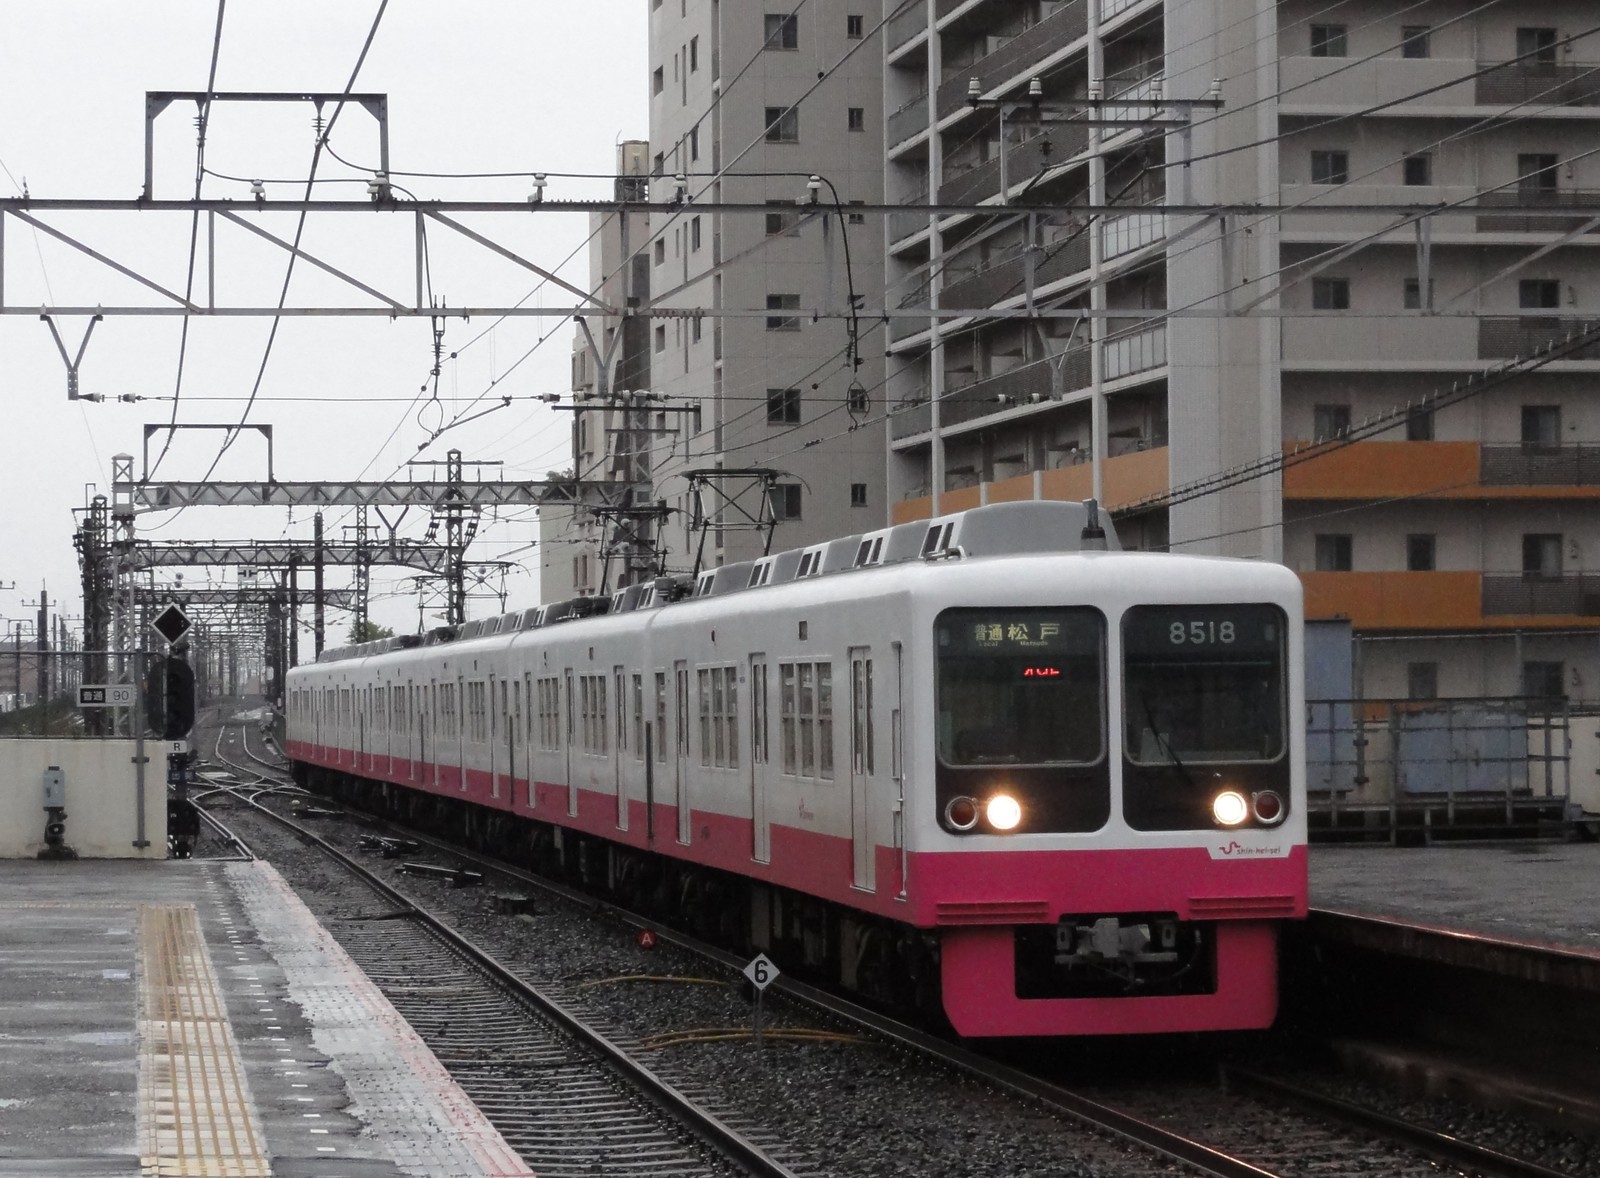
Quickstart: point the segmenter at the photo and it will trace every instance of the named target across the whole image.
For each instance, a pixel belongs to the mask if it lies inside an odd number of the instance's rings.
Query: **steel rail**
[[[1498,1178],[1566,1178],[1565,1172],[1559,1171],[1332,1096],[1247,1069],[1229,1067],[1224,1071],[1230,1087],[1260,1099],[1278,1103],[1375,1133],[1444,1162]]]
[[[240,794],[247,805],[324,853],[394,906],[395,911],[415,921],[500,986],[595,1052],[654,1105],[740,1170],[765,1178],[797,1178],[795,1172],[775,1160],[719,1118],[695,1105],[687,1096],[495,958],[354,859],[306,827]],[[243,745],[249,753],[247,729]],[[224,764],[240,765],[221,756]]]

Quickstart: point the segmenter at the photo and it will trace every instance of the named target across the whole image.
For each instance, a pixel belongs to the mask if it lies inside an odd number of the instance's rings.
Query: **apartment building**
[[[650,476],[646,412],[638,392],[651,389],[651,355],[649,322],[633,316],[590,315],[573,335],[571,360],[572,446],[575,475],[585,480],[647,483]],[[656,541],[652,522],[644,516],[623,517],[548,505],[539,514],[540,600],[550,602],[616,589],[645,574],[641,558]],[[621,308],[647,303],[650,297],[649,214],[641,212],[590,214],[589,287],[606,305]],[[614,199],[641,202],[648,198],[651,160],[648,141],[627,140],[618,144]]]
[[[1282,560],[1304,577],[1309,617],[1349,618],[1359,639],[1359,688],[1369,697],[1556,695],[1594,699],[1600,670],[1599,404],[1594,383],[1600,349],[1581,351],[1429,413],[1404,408],[1600,317],[1600,284],[1590,251],[1600,244],[1600,68],[1592,5],[1570,0],[1510,4],[1289,0],[1205,6],[1165,0],[920,0],[906,8],[885,2],[886,198],[907,207],[889,218],[885,301],[898,312],[937,306],[943,315],[893,317],[887,379],[891,516],[906,520],[1004,498],[1088,496],[1125,509],[1206,476],[1391,415],[1387,430],[1221,492],[1126,515],[1119,523],[1131,544]],[[928,215],[919,205],[1056,205],[1018,216]]]
[[[770,541],[774,551],[881,526],[887,518],[882,430],[859,427],[882,412],[883,337],[881,320],[847,318],[853,295],[862,310],[882,304],[883,218],[849,211],[851,203],[882,201],[882,49],[873,34],[880,19],[866,0],[815,0],[803,5],[757,5],[709,0],[650,0],[650,135],[652,147],[650,289],[666,305],[706,312],[651,319],[651,384],[663,397],[651,421],[651,471],[671,513],[664,533],[668,567],[681,572],[759,556],[767,534],[756,524],[776,517]],[[712,201],[766,206],[763,213],[737,214],[699,207]]]

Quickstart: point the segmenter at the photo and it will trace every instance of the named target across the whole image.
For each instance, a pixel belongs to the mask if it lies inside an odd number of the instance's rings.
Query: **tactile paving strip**
[[[267,1178],[271,1172],[242,1064],[193,906],[140,906],[139,981],[139,1149],[146,1178]]]

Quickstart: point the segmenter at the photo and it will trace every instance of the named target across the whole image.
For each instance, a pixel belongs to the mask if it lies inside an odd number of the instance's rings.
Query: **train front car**
[[[1109,552],[996,558],[940,568],[919,597],[928,663],[915,682],[912,779],[934,786],[909,802],[908,898],[918,925],[938,931],[944,1010],[964,1036],[1033,1036],[1186,1032],[1266,1027],[1276,1014],[1277,925],[1306,913],[1307,889],[1300,586],[1281,566],[1230,560]]]

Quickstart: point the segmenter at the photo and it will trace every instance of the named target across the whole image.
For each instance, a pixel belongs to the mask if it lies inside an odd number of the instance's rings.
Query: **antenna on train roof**
[[[1081,532],[1081,549],[1087,551],[1104,551],[1107,547],[1105,530],[1100,522],[1098,502],[1092,497],[1083,501],[1086,518],[1085,524]]]

